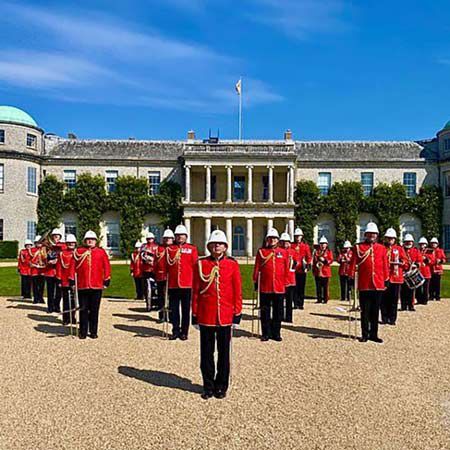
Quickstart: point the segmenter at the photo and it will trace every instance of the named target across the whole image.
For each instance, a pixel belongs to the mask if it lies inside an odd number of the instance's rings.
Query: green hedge
[[[13,259],[17,258],[18,254],[18,241],[0,241],[0,258],[2,258],[9,259],[9,258]]]

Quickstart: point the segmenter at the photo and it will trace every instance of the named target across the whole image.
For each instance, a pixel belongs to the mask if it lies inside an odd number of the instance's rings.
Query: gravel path
[[[67,450],[138,449],[277,449],[441,450],[450,448],[450,301],[417,307],[417,313],[400,313],[399,326],[380,329],[386,344],[360,343],[346,339],[347,321],[337,302],[326,305],[307,303],[305,311],[295,311],[295,324],[283,328],[283,343],[262,343],[249,337],[250,323],[247,315],[234,343],[233,385],[227,399],[203,401],[199,396],[201,380],[198,364],[198,332],[193,329],[188,342],[160,340],[160,326],[144,312],[142,302],[106,301],[102,303],[99,339],[82,341],[70,337],[56,315],[48,315],[42,307],[0,297],[0,340],[1,344],[0,373],[0,450],[61,449]]]

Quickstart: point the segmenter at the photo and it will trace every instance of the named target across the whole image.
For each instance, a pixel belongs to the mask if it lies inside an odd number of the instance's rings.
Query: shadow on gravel
[[[127,366],[118,366],[118,372],[122,375],[140,380],[151,384],[155,386],[171,388],[172,389],[177,389],[189,392],[198,393],[202,392],[202,385],[192,383],[188,378],[184,378],[177,375],[160,371],[148,370],[143,370]]]
[[[116,313],[111,315],[113,315],[113,317],[118,317],[127,319],[133,321],[150,321],[155,322],[158,320],[148,315],[130,314],[122,314]]]
[[[5,307],[8,309],[18,309],[27,310],[42,311],[46,311],[47,309],[47,307],[43,305],[31,304],[21,304],[17,305],[12,305]]]
[[[315,316],[331,318],[339,320],[348,321],[349,319],[348,314],[346,315],[333,314],[319,313],[310,313],[310,315]],[[352,316],[351,320],[354,321],[354,319]],[[357,319],[358,321],[360,320],[358,319]]]
[[[144,313],[149,314],[149,311],[144,307],[137,307],[133,308],[128,308],[129,311],[133,312]]]
[[[56,326],[45,324],[39,324],[33,328],[36,329],[34,330],[50,335],[47,337],[61,337],[68,336],[70,335],[70,331],[69,327],[64,326],[60,325],[61,326]]]
[[[26,316],[32,320],[33,320],[41,322],[60,323],[61,323],[61,320],[58,319],[58,317],[47,315],[29,314]]]
[[[252,333],[248,331],[238,328],[239,329],[235,329],[233,333],[233,338],[238,338],[245,337],[249,338],[253,337]]]
[[[134,333],[135,337],[157,337],[161,338],[162,336],[162,331],[158,329],[148,327],[136,326],[127,325],[121,324],[115,324],[114,327],[115,328],[119,330]]]
[[[299,326],[286,325],[282,325],[282,328],[295,332],[306,334],[312,338],[332,339],[341,338],[348,339],[348,335],[338,332],[330,330],[327,330],[309,327]]]

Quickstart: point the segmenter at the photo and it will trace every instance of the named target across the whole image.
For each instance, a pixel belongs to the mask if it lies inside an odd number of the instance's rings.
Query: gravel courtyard
[[[0,297],[0,394],[0,450],[61,449],[95,450],[106,449],[305,449],[412,450],[450,449],[450,301],[419,306],[416,313],[400,313],[398,327],[381,328],[380,334],[386,344],[360,343],[346,339],[348,327],[346,314],[338,310],[339,302],[323,305],[307,303],[305,311],[295,311],[295,324],[283,328],[284,341],[263,343],[249,337],[250,323],[248,311],[233,343],[234,358],[232,386],[227,399],[205,401],[200,398],[201,380],[198,364],[198,331],[192,330],[189,341],[166,342],[160,338],[160,326],[144,312],[142,302],[104,300],[101,309],[99,339],[82,341],[70,337],[57,316],[47,314],[43,306]]]

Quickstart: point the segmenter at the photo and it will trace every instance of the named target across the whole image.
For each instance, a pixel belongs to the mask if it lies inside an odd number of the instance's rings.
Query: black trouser
[[[382,322],[391,324],[395,324],[397,319],[398,302],[400,290],[400,284],[396,283],[389,283],[386,290],[384,291],[380,307],[381,313]]]
[[[43,298],[45,283],[45,277],[41,275],[32,276],[33,301],[35,303],[44,303],[44,296]]]
[[[155,280],[154,272],[145,272],[142,280],[143,284],[143,296],[147,303],[150,299],[150,304],[151,308],[156,307],[157,301],[157,284]],[[149,295],[151,296],[149,300]]]
[[[316,275],[315,279],[316,285],[317,301],[321,303],[326,303],[328,302],[329,292],[328,293],[329,287],[329,278],[323,277],[317,277]]]
[[[441,296],[441,274],[432,274],[432,276],[430,282],[430,292],[429,299],[431,300],[435,300],[439,301]]]
[[[373,339],[378,337],[378,325],[380,304],[383,293],[383,291],[369,290],[371,291],[360,291],[359,296],[361,311],[361,321],[362,337],[365,338]]]
[[[141,277],[135,277],[132,279],[134,279],[136,295],[136,299],[141,300],[145,299],[144,298],[144,284],[146,281],[147,280]]]
[[[62,317],[63,323],[71,323],[75,325],[76,321],[75,300],[73,291],[71,287],[62,287],[63,311],[63,315]]]
[[[200,326],[200,365],[203,379],[203,383],[205,391],[227,391],[229,383],[230,363],[231,326],[222,327],[216,326]],[[214,359],[215,345],[216,340],[218,353],[217,364],[217,372],[216,369]]]
[[[425,279],[425,282],[418,288],[416,293],[417,297],[417,302],[421,304],[426,305],[428,302],[429,297],[429,293],[430,279]]]
[[[287,286],[285,295],[283,301],[282,321],[290,323],[292,323],[293,319],[293,304],[295,296],[296,286]]]
[[[159,281],[157,282],[158,302],[158,316],[161,321],[162,319],[163,321],[165,312],[164,311],[165,302],[166,290],[166,282],[164,279],[163,281]]]
[[[61,289],[58,285],[58,280],[54,277],[45,277],[46,282],[47,286],[47,300],[48,312],[60,312],[61,294]]]
[[[351,291],[352,285],[350,277],[347,275],[340,275],[340,283],[341,301],[349,301],[351,297]]]
[[[296,290],[295,295],[294,304],[296,307],[303,308],[304,305],[305,295],[306,278],[307,274],[306,273],[302,273],[296,272]]]
[[[283,302],[284,294],[270,293],[260,293],[260,306],[262,335],[268,337],[275,338],[280,337]]]
[[[31,297],[32,277],[29,275],[21,275],[21,296],[25,299],[30,299]]]
[[[173,288],[169,290],[169,319],[172,325],[173,335],[188,335],[190,320],[191,294],[191,288]],[[180,325],[180,305],[181,307],[181,328]]]
[[[407,285],[406,283],[403,283],[401,287],[400,297],[401,299],[401,309],[404,310],[408,309],[409,310],[414,310],[414,289],[410,289]]]
[[[97,335],[98,329],[99,312],[102,293],[102,289],[87,289],[85,290],[79,290],[78,294],[80,310],[80,325],[79,332],[80,336],[87,336],[88,332],[92,335]]]

